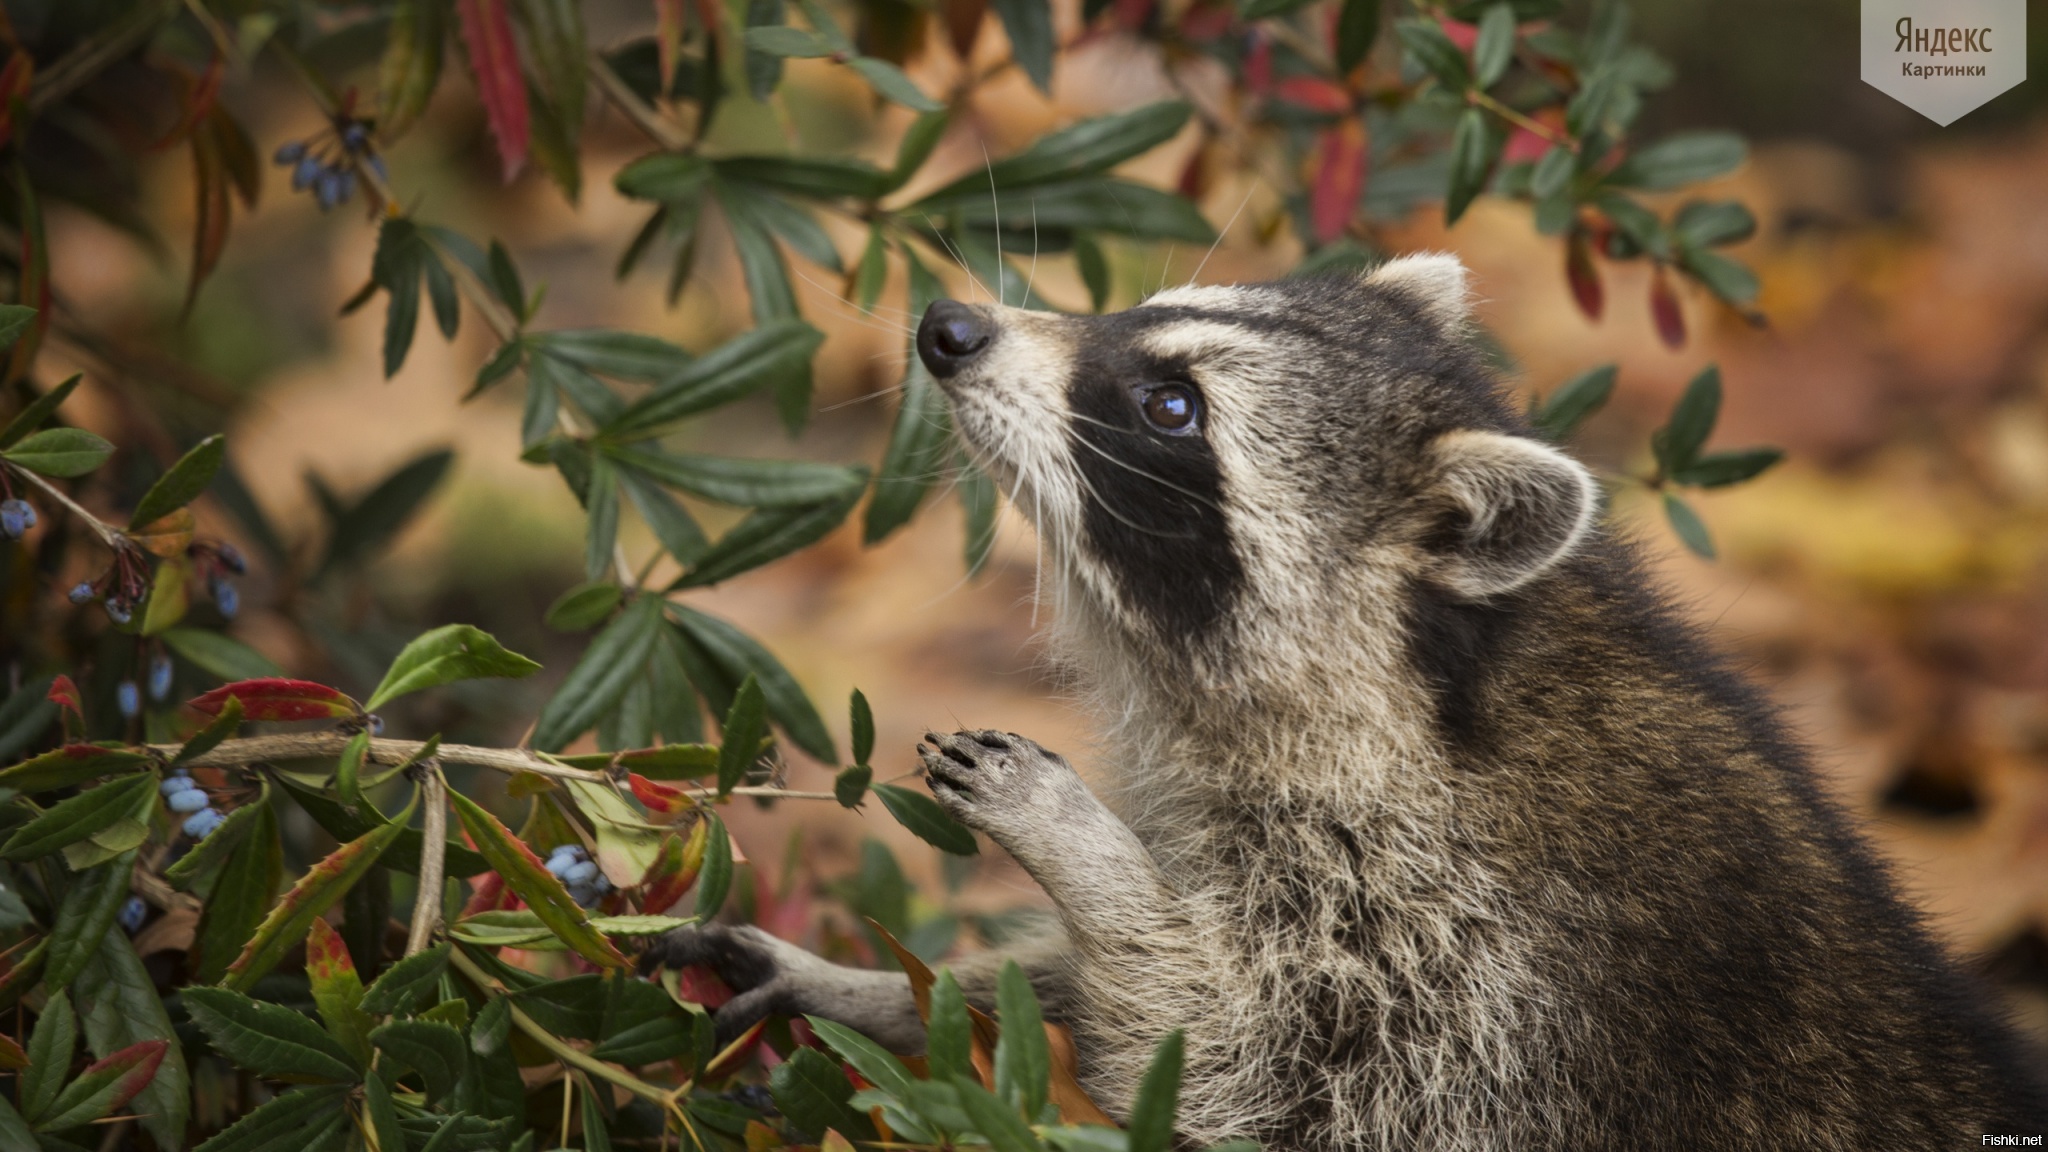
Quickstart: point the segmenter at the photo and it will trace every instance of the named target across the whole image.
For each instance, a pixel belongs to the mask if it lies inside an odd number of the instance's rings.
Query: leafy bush
[[[15,1007],[27,1048],[0,1037],[16,1092],[0,1112],[7,1147],[208,1149],[666,1147],[981,1143],[1009,1152],[1163,1152],[1170,1142],[1180,1051],[1170,1039],[1119,1132],[1086,1096],[1018,971],[1005,971],[993,1022],[923,964],[949,947],[956,923],[909,917],[901,872],[877,843],[843,894],[912,977],[931,1035],[924,1061],[900,1061],[831,1022],[775,1024],[718,1051],[704,1008],[724,994],[703,971],[631,979],[632,941],[726,909],[735,857],[719,808],[736,796],[878,806],[938,849],[971,855],[976,841],[921,792],[873,779],[874,720],[854,693],[851,758],[828,793],[790,791],[763,768],[781,744],[837,765],[836,741],[803,689],[767,648],[686,596],[808,547],[860,509],[869,544],[905,525],[948,470],[967,511],[966,566],[987,557],[998,494],[953,440],[940,393],[912,356],[878,465],[733,458],[678,451],[668,434],[706,413],[763,395],[793,432],[806,422],[819,332],[799,313],[790,258],[842,277],[850,304],[869,311],[900,266],[913,315],[945,294],[949,265],[1024,307],[1049,307],[1020,257],[1070,259],[1099,311],[1149,244],[1218,242],[1194,200],[1116,175],[1117,167],[1195,126],[1206,142],[1180,183],[1195,194],[1218,163],[1255,167],[1281,185],[1307,273],[1366,265],[1378,224],[1436,200],[1455,221],[1482,192],[1528,202],[1540,231],[1564,237],[1565,284],[1589,316],[1604,310],[1601,262],[1649,261],[1652,319],[1667,343],[1684,343],[1679,279],[1746,310],[1756,281],[1720,250],[1755,227],[1740,203],[1644,201],[1739,165],[1742,141],[1710,132],[1630,145],[1628,129],[1664,66],[1626,38],[1625,8],[1605,4],[1577,31],[1545,0],[1410,5],[1385,27],[1381,0],[1201,2],[1170,18],[1149,0],[1085,0],[1080,38],[1121,34],[1176,60],[1220,61],[1240,115],[1191,98],[1069,124],[948,183],[926,170],[971,90],[1013,67],[1047,90],[1062,47],[1047,0],[998,0],[1010,58],[937,99],[912,78],[928,16],[894,1],[703,6],[654,0],[652,35],[594,48],[571,0],[388,0],[330,7],[265,0],[19,2],[2,23],[6,218],[17,303],[0,307],[9,414],[0,435],[0,649],[11,675],[0,713],[0,1006]],[[189,149],[197,202],[186,309],[220,262],[236,212],[255,208],[262,155],[222,87],[255,66],[326,113],[327,128],[271,152],[324,210],[366,202],[376,253],[349,311],[384,297],[383,371],[406,363],[425,307],[445,339],[469,316],[497,337],[471,388],[524,387],[523,458],[557,473],[586,510],[585,579],[546,610],[552,628],[596,632],[514,749],[384,735],[378,712],[407,695],[532,674],[539,666],[469,624],[434,627],[405,642],[344,627],[330,604],[429,498],[451,462],[430,452],[355,497],[308,478],[327,525],[324,542],[290,541],[266,519],[211,428],[180,438],[184,452],[112,443],[67,421],[75,378],[42,387],[36,363],[47,334],[98,347],[52,296],[45,205],[60,202],[144,237],[142,156],[172,143]],[[644,132],[653,147],[613,178],[648,214],[617,273],[662,255],[671,301],[694,276],[699,235],[721,228],[737,248],[754,325],[698,353],[641,332],[551,328],[510,247],[432,220],[384,157],[455,71],[466,71],[507,180],[532,161],[575,200],[589,94]],[[790,57],[822,57],[857,74],[878,99],[914,110],[889,161],[712,146],[719,109],[775,99]],[[1652,470],[1614,478],[1658,491],[1683,542],[1709,555],[1712,541],[1675,489],[1736,484],[1777,460],[1771,449],[1707,453],[1721,388],[1708,368],[1651,441]],[[378,684],[361,702],[325,683],[293,678],[232,635],[249,558],[197,530],[201,497],[236,519],[292,618],[340,670]],[[1613,392],[1611,366],[1566,383],[1530,411],[1543,434],[1565,438]],[[520,828],[449,785],[450,771],[502,773]],[[976,0],[946,0],[942,29],[963,57],[989,21]],[[631,558],[618,531],[629,506],[660,550]],[[683,497],[743,512],[713,540]],[[820,215],[860,224],[861,253],[845,260]],[[297,811],[337,845],[329,852],[285,835]],[[664,558],[681,573],[659,588],[646,580]],[[386,928],[406,900],[402,942]]]

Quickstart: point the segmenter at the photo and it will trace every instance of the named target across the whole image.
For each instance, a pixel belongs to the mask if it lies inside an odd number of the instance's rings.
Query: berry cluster
[[[115,549],[115,564],[94,581],[82,581],[70,589],[68,596],[73,604],[83,605],[97,599],[101,601],[108,616],[116,625],[127,625],[131,620],[135,609],[147,596],[149,584],[149,570],[145,554],[131,543]]]
[[[590,907],[612,891],[612,885],[581,845],[556,845],[544,866],[564,883],[573,899],[581,906]]]
[[[188,816],[182,825],[184,833],[195,839],[203,839],[217,829],[226,817],[212,806],[210,796],[183,770],[177,770],[163,779],[160,787],[166,806],[174,813]]]
[[[0,501],[0,536],[9,539],[18,539],[37,524],[37,515],[33,507],[24,500],[11,497]]]
[[[238,550],[230,544],[222,543],[196,543],[188,549],[188,554],[195,562],[196,572],[205,578],[210,595],[218,612],[226,619],[233,619],[239,611],[239,591],[232,578],[243,575],[247,572],[246,562]]]
[[[174,668],[168,655],[158,652],[152,656],[148,666],[146,678],[147,694],[150,701],[161,704],[170,696]],[[133,719],[140,713],[143,692],[133,679],[126,679],[117,686],[117,704],[122,718]]]
[[[311,190],[320,209],[324,212],[347,202],[353,197],[357,182],[357,166],[367,166],[381,180],[389,180],[383,159],[371,150],[370,128],[367,122],[342,114],[337,116],[331,129],[305,141],[293,141],[282,145],[274,155],[274,163],[292,168],[291,184],[295,191]]]

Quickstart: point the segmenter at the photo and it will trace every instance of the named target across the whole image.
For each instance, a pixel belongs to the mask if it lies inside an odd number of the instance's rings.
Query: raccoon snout
[[[917,332],[917,350],[920,358],[932,375],[943,379],[955,375],[981,354],[990,345],[995,332],[993,323],[976,309],[953,300],[940,300],[929,306]]]

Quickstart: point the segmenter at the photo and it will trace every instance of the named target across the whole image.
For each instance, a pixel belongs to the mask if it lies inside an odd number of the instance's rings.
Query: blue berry
[[[368,142],[368,135],[363,125],[358,122],[350,122],[342,128],[339,134],[343,145],[352,152],[361,151]]]
[[[367,163],[369,167],[381,181],[388,183],[390,178],[385,162],[381,156],[373,155],[368,158]]]
[[[27,502],[17,498],[11,498],[0,502],[0,534],[10,538],[19,538],[37,523],[35,511]]]
[[[118,625],[126,625],[132,620],[132,606],[122,600],[110,598],[105,601],[103,606],[106,613],[113,622]]]
[[[131,719],[139,714],[141,706],[141,695],[138,685],[132,680],[122,680],[117,687],[117,705],[121,714],[125,718]]]
[[[612,886],[607,877],[600,872],[592,881],[592,885],[597,895],[602,896],[608,894],[612,891]]]
[[[149,666],[147,680],[147,690],[150,699],[157,702],[165,701],[171,692],[173,677],[173,666],[169,656],[159,652],[152,659]]]
[[[246,573],[246,563],[241,553],[232,544],[222,543],[216,547],[216,555],[222,567],[235,574],[240,575]]]
[[[546,870],[558,878],[562,877],[567,869],[574,866],[575,862],[569,857],[557,854],[549,856],[544,866]]]
[[[166,805],[171,811],[182,814],[196,813],[210,808],[210,798],[202,788],[194,787],[173,793],[164,798]]]
[[[219,811],[208,807],[196,812],[185,821],[182,827],[185,833],[195,839],[202,839],[213,832],[224,821],[224,817]]]
[[[594,862],[584,860],[573,863],[560,874],[563,880],[568,884],[575,885],[588,884],[598,873],[598,868]]]
[[[131,895],[122,906],[117,914],[117,922],[131,935],[141,927],[147,916],[148,907],[140,897]]]
[[[317,157],[310,154],[304,154],[297,161],[293,170],[291,185],[294,191],[300,191],[312,186],[325,169]]]
[[[166,797],[183,792],[195,790],[199,787],[192,778],[182,772],[178,772],[165,777],[160,783],[159,789],[161,794]]]
[[[237,588],[228,580],[216,580],[213,585],[213,598],[217,609],[224,618],[232,619],[237,615],[239,607],[239,594]]]
[[[336,187],[335,200],[337,204],[345,203],[351,199],[354,193],[356,181],[355,173],[351,170],[339,170],[336,174]]]
[[[274,162],[280,166],[293,164],[300,160],[306,153],[306,144],[301,141],[292,141],[281,145],[274,154]]]
[[[96,595],[91,582],[81,582],[69,590],[68,597],[70,602],[76,605],[82,605],[94,599]]]

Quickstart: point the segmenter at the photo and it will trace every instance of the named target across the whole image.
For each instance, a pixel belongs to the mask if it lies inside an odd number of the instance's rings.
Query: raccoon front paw
[[[1092,799],[1070,765],[1061,757],[1016,734],[973,729],[948,736],[928,732],[918,749],[931,792],[948,813],[964,824],[989,834],[1009,848],[1011,839],[1054,828],[1063,809]]]

